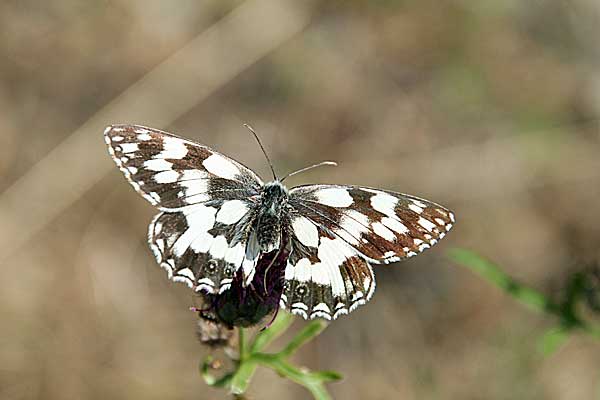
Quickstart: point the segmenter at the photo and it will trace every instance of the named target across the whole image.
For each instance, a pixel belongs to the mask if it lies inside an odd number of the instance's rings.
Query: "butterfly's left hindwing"
[[[229,288],[235,275],[241,267],[246,277],[252,274],[259,255],[251,244],[253,239],[250,230],[252,215],[250,207],[239,200],[229,200],[210,205],[199,204],[187,207],[185,210],[171,213],[164,212],[157,215],[149,227],[149,243],[159,264],[165,269],[172,280],[185,283],[196,291],[211,293],[221,293]]]
[[[152,204],[165,211],[177,210],[188,205],[202,203],[216,199],[221,200],[246,199],[250,196],[257,195],[262,185],[260,178],[245,166],[209,148],[162,131],[135,125],[112,125],[105,130],[105,139],[112,157],[132,186]]]

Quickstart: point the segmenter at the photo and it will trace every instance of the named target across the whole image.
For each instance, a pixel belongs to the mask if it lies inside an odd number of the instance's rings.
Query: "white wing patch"
[[[351,245],[358,245],[363,234],[369,231],[369,220],[367,216],[355,210],[349,210],[341,217],[339,224],[339,228],[333,230],[335,233]]]
[[[317,228],[314,223],[305,217],[299,216],[292,219],[292,228],[294,233],[300,242],[306,246],[313,247],[317,247],[319,242],[319,237],[318,233]]]
[[[379,222],[374,222],[372,225],[373,231],[378,235],[382,237],[388,241],[392,242],[396,240],[396,237],[393,232],[386,227],[383,223]]]
[[[353,203],[353,199],[345,188],[331,187],[333,188],[328,188],[320,189],[315,192],[315,195],[320,203],[333,207],[349,207]]]
[[[178,138],[171,137],[165,136],[163,139],[163,149],[161,153],[156,157],[166,159],[182,159],[188,154],[188,150],[186,146],[184,141]],[[138,138],[139,141],[139,135]]]
[[[180,257],[191,246],[196,252],[206,252],[207,250],[205,246],[215,238],[207,232],[214,226],[216,209],[213,207],[209,207],[199,204],[188,208],[184,213],[187,223],[187,229],[176,241],[172,249],[174,255]]]
[[[213,174],[219,177],[227,179],[234,179],[240,172],[236,165],[235,165],[223,156],[217,154],[213,154],[203,161],[203,164],[206,169]]]
[[[248,211],[248,207],[244,201],[238,200],[231,200],[224,202],[216,216],[216,221],[226,224],[231,224],[235,223],[241,219]]]
[[[177,181],[179,177],[180,174],[176,171],[172,170],[168,170],[157,173],[154,177],[154,181],[157,183],[173,183]]]
[[[394,210],[399,200],[395,197],[383,192],[376,192],[376,194],[371,197],[371,204],[374,209],[388,216],[394,216],[395,214]]]
[[[143,165],[144,168],[150,171],[160,172],[161,171],[168,171],[172,170],[174,164],[170,162],[163,159],[151,159],[144,162]]]

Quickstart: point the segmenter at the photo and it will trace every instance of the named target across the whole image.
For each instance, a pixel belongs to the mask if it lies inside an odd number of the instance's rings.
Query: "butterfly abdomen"
[[[280,219],[276,216],[266,214],[260,215],[260,217],[256,226],[256,230],[258,242],[261,248],[265,252],[269,252],[280,247],[280,238],[281,232]]]

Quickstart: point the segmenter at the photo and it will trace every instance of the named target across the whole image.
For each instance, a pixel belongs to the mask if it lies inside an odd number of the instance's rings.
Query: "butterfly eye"
[[[296,289],[296,292],[298,296],[304,296],[308,291],[308,289],[306,285],[302,284],[300,285],[298,285]]]
[[[225,272],[226,277],[231,277],[233,274],[233,268],[231,266],[227,266],[229,267],[226,267],[224,272]]]

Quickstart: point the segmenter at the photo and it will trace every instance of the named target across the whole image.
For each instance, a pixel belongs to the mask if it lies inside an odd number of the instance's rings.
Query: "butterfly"
[[[296,171],[279,180],[269,160],[274,179],[265,184],[258,175],[242,164],[208,147],[160,130],[134,125],[113,125],[106,128],[104,135],[111,156],[134,189],[159,210],[149,226],[148,241],[157,261],[173,281],[183,282],[196,292],[205,294],[218,309],[218,314],[231,325],[255,322],[249,315],[259,318],[279,307],[307,319],[322,318],[331,320],[348,313],[367,302],[373,295],[376,286],[371,264],[388,264],[412,257],[435,245],[453,226],[455,218],[451,211],[435,203],[413,196],[375,188],[343,185],[303,185],[289,189],[282,183],[287,177],[317,166],[335,164],[327,161]],[[268,161],[267,155],[255,132],[249,127],[255,136]]]

